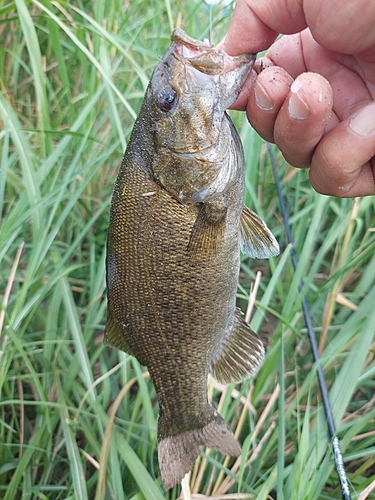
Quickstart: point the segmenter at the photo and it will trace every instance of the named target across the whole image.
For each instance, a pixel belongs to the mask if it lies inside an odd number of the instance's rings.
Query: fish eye
[[[178,98],[178,94],[177,93],[171,86],[167,85],[161,91],[157,97],[157,99],[159,106],[161,110],[167,112],[173,109],[177,103]]]

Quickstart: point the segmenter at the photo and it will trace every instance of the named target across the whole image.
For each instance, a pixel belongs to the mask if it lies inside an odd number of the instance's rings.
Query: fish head
[[[236,99],[244,82],[248,75],[256,58],[256,54],[248,54],[232,57],[221,50],[216,50],[208,40],[199,41],[192,38],[177,28],[172,34],[172,43],[153,73],[147,93],[147,100],[150,105],[151,121],[151,128],[156,153],[152,168],[156,180],[182,202],[194,201],[199,202],[210,196],[215,195],[224,188],[223,180],[219,189],[211,184],[220,176],[223,154],[228,148],[231,133],[225,111]],[[230,176],[221,174],[221,178],[228,180]]]

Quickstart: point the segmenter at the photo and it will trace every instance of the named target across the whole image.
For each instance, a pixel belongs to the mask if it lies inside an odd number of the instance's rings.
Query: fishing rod
[[[317,374],[328,427],[329,435],[332,440],[332,447],[335,464],[341,487],[343,500],[351,500],[348,480],[345,469],[339,440],[336,434],[336,427],[334,421],[333,414],[323,370],[321,366],[317,341],[314,330],[312,320],[310,309],[305,298],[302,298],[302,307],[309,339],[313,354],[314,360],[317,366]],[[276,165],[275,157],[270,143],[267,143],[268,153],[270,157],[275,180],[285,228],[288,243],[291,245],[291,254],[294,270],[298,265],[298,257],[294,245],[286,202],[281,188],[281,184]],[[299,291],[301,292],[303,284],[301,279],[298,286]]]

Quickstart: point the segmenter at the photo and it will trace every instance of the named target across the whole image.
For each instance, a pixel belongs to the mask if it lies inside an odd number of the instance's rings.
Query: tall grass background
[[[186,483],[165,493],[158,473],[156,431],[157,415],[156,395],[146,369],[124,353],[102,346],[106,307],[105,286],[105,243],[112,186],[151,72],[168,46],[171,30],[179,25],[193,37],[219,42],[228,26],[232,6],[186,0],[150,2],[143,0],[100,2],[79,1],[19,0],[0,2],[0,296],[0,499],[136,500],[189,498],[328,499],[341,497],[316,376],[301,309],[301,300],[305,296],[310,306],[353,498],[375,498],[375,378],[375,197],[344,200],[317,195],[309,185],[307,172],[293,169],[277,154],[279,170],[291,215],[292,230],[300,260],[297,270],[293,270],[266,147],[239,112],[232,114],[244,144],[246,160],[246,204],[259,213],[271,227],[283,250],[280,256],[269,261],[242,260],[238,302],[245,312],[256,281],[256,294],[251,323],[267,345],[267,358],[256,379],[224,388],[210,379],[210,396],[242,444],[243,452],[238,460],[204,449]]]

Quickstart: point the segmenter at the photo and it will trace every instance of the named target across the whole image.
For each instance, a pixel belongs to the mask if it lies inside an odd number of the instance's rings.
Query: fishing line
[[[309,307],[305,298],[302,298],[302,306],[309,339],[313,354],[314,360],[317,366],[317,374],[330,437],[332,440],[332,447],[335,464],[341,486],[343,500],[351,500],[348,479],[344,467],[343,458],[338,437],[336,435],[336,429],[326,383],[322,367],[321,368],[320,358],[317,341],[313,327],[312,319]],[[288,242],[291,246],[291,254],[294,270],[298,265],[298,258],[295,248],[291,230],[286,202],[281,188],[281,184],[276,165],[275,157],[270,143],[267,143],[268,152],[270,157],[282,213],[284,220],[284,224]],[[303,285],[302,279],[297,287],[301,293]]]

